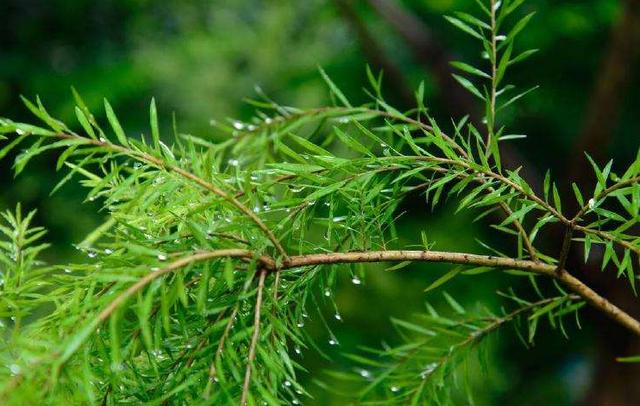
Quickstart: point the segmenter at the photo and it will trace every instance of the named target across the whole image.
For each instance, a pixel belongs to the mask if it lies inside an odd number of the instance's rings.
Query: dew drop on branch
[[[12,376],[15,376],[21,373],[21,367],[17,364],[11,364],[9,367],[9,369],[11,373]]]
[[[423,379],[425,379],[431,375],[436,368],[437,368],[438,364],[434,362],[434,363],[427,364],[425,368],[421,371],[420,376]]]

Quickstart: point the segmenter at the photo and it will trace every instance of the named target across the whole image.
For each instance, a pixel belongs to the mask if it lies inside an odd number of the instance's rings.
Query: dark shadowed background
[[[254,95],[256,86],[281,103],[301,107],[314,107],[328,102],[328,93],[317,69],[320,65],[353,101],[365,101],[366,64],[384,72],[387,99],[402,108],[411,108],[413,90],[424,80],[430,112],[444,123],[467,114],[477,120],[479,106],[450,79],[449,59],[482,60],[475,43],[446,22],[442,16],[457,10],[477,11],[474,0],[306,0],[302,1],[108,0],[2,0],[0,8],[0,115],[18,120],[32,120],[18,97],[40,95],[51,114],[74,122],[71,85],[81,93],[94,112],[100,111],[103,96],[109,99],[130,134],[146,131],[148,102],[155,95],[166,129],[174,112],[181,132],[211,137],[218,136],[209,121],[234,117],[247,120],[253,110],[242,99]],[[511,169],[522,165],[526,178],[539,187],[548,167],[568,195],[571,180],[589,189],[593,180],[582,151],[588,151],[600,164],[611,158],[622,167],[635,158],[640,142],[640,0],[527,0],[523,10],[538,12],[519,40],[522,48],[540,48],[535,57],[513,69],[509,81],[523,87],[541,85],[503,119],[513,133],[529,135],[502,151]],[[509,330],[500,334],[485,349],[488,366],[474,377],[478,404],[632,404],[640,398],[640,367],[616,364],[613,357],[640,353],[640,344],[632,341],[626,332],[586,310],[582,331],[569,327],[570,342],[558,332],[542,331],[535,346],[526,349]],[[309,351],[302,360],[310,380],[319,380],[339,390],[349,390],[322,371],[353,368],[342,353],[396,339],[388,318],[409,318],[427,302],[441,303],[440,293],[425,295],[422,290],[448,267],[435,265],[415,265],[398,274],[374,272],[362,286],[342,285],[336,299],[343,323],[331,317],[335,309],[328,307],[325,312],[341,346],[329,348],[325,330],[313,323],[307,326],[333,361]],[[49,192],[62,175],[54,172],[56,155],[38,159],[25,173],[14,179],[8,158],[0,162],[0,210],[15,206],[20,200],[27,209],[38,208],[38,222],[50,230],[48,261],[67,261],[77,254],[71,245],[101,221],[93,202],[83,202],[83,189],[71,184],[49,198]],[[481,251],[475,238],[486,239],[500,246],[503,242],[472,224],[470,214],[451,215],[445,207],[432,212],[422,198],[416,195],[402,207],[407,212],[400,221],[401,239],[412,242],[423,228],[441,249]],[[446,288],[471,309],[482,299],[487,307],[498,308],[502,302],[495,292],[513,287],[526,292],[529,287],[520,281],[493,275],[458,280]],[[609,273],[602,274],[580,260],[582,253],[574,252],[570,267],[627,310],[638,315],[638,300]],[[309,382],[314,398],[308,404],[343,404],[343,398]],[[554,254],[560,247],[552,234],[545,249]]]

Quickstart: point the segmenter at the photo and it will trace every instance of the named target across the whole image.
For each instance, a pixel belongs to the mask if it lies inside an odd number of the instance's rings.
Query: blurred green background
[[[3,0],[0,4],[0,115],[18,120],[32,120],[18,96],[40,96],[52,115],[74,123],[71,85],[79,91],[96,114],[101,108],[103,96],[109,99],[129,133],[145,132],[149,99],[155,95],[166,129],[174,112],[180,131],[209,137],[217,135],[209,120],[230,117],[247,119],[253,111],[242,99],[254,96],[256,86],[281,103],[305,108],[328,103],[328,93],[317,69],[321,65],[351,100],[365,102],[366,64],[385,71],[386,97],[399,107],[412,108],[410,96],[420,82],[425,80],[429,110],[445,124],[479,107],[448,80],[448,58],[481,61],[477,45],[441,17],[459,10],[477,12],[474,0],[312,0],[234,1],[176,0]],[[637,0],[526,1],[523,12],[536,11],[536,15],[518,42],[522,48],[540,48],[536,56],[513,70],[509,82],[525,87],[540,84],[540,88],[502,117],[512,133],[527,134],[529,138],[513,142],[504,155],[512,168],[522,165],[527,178],[538,187],[548,167],[566,192],[572,180],[587,186],[591,180],[581,152],[586,149],[602,162],[612,156],[621,167],[635,158],[640,138],[640,75],[637,51],[640,47],[640,7]],[[474,376],[478,404],[625,404],[639,397],[640,367],[616,365],[613,356],[640,353],[640,348],[625,332],[586,311],[582,332],[570,327],[571,341],[544,327],[534,347],[526,349],[511,331],[504,331],[486,347],[490,367]],[[423,302],[442,303],[441,293],[424,294],[422,290],[448,267],[422,264],[398,273],[370,272],[365,285],[353,286],[346,279],[335,295],[343,323],[331,317],[335,309],[328,305],[324,312],[341,346],[330,347],[317,319],[307,327],[333,361],[309,350],[300,361],[311,372],[305,375],[314,396],[306,404],[344,404],[345,399],[312,383],[317,378],[340,390],[349,390],[322,372],[327,368],[348,370],[353,367],[340,353],[397,340],[388,318],[407,318],[424,309]],[[59,262],[74,259],[73,242],[77,242],[101,220],[95,203],[84,202],[81,187],[69,185],[50,198],[49,192],[61,176],[53,170],[56,156],[38,159],[25,173],[14,179],[8,158],[0,162],[0,209],[12,208],[20,200],[27,209],[38,208],[38,223],[50,229],[48,261]],[[432,213],[419,196],[404,204],[406,213],[399,223],[402,241],[415,242],[423,228],[439,248],[481,252],[477,237],[512,250],[511,246],[470,221],[472,213],[452,216],[445,206]],[[503,302],[494,292],[513,286],[525,294],[530,289],[526,282],[492,274],[457,280],[446,288],[469,309],[479,307],[479,300],[496,311]],[[574,253],[573,268],[628,310],[637,312],[638,302],[616,284],[579,261],[580,253]],[[547,249],[554,254],[558,246],[550,235]]]

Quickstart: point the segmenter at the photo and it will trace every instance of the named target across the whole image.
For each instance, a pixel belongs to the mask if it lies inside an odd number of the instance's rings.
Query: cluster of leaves
[[[516,0],[481,8],[490,16],[490,24],[465,14],[451,20],[463,30],[482,39],[492,64],[491,85],[483,94],[467,79],[458,77],[462,84],[487,102],[486,133],[464,119],[454,122],[449,136],[429,115],[423,101],[423,86],[416,91],[417,109],[403,113],[386,104],[381,93],[381,78],[370,73],[372,103],[356,108],[323,72],[336,106],[304,110],[279,105],[265,96],[252,102],[259,111],[251,122],[230,121],[217,124],[229,137],[221,142],[178,132],[174,123],[173,137],[161,136],[155,104],[150,104],[150,136],[127,136],[112,107],[105,100],[105,113],[110,129],[103,128],[75,91],[78,132],[50,116],[40,101],[24,103],[46,125],[38,126],[1,119],[0,134],[12,137],[0,151],[0,158],[19,145],[24,147],[14,163],[18,174],[32,158],[53,149],[60,151],[56,169],[67,171],[54,191],[76,176],[88,190],[87,199],[100,201],[108,219],[76,247],[87,255],[86,262],[46,268],[35,260],[44,245],[36,245],[44,231],[28,227],[32,216],[6,214],[0,253],[3,359],[8,368],[0,368],[2,398],[17,403],[38,403],[44,398],[78,403],[163,402],[218,404],[242,399],[254,405],[259,399],[269,404],[298,403],[306,392],[296,379],[302,368],[297,358],[304,348],[317,347],[303,328],[310,309],[318,309],[320,300],[330,300],[338,274],[349,272],[354,283],[360,283],[364,266],[308,265],[276,272],[265,268],[265,257],[272,258],[276,268],[296,255],[351,251],[381,251],[397,248],[395,225],[399,206],[409,193],[420,193],[434,206],[445,196],[459,200],[459,209],[473,209],[495,229],[513,236],[517,244],[508,254],[486,247],[499,257],[526,259],[551,265],[562,263],[562,256],[541,253],[534,245],[543,228],[554,221],[569,225],[586,244],[606,244],[605,266],[610,258],[635,280],[630,255],[640,249],[638,238],[629,234],[640,201],[636,179],[640,170],[640,159],[621,177],[609,184],[611,165],[597,171],[599,183],[585,207],[574,219],[564,216],[556,186],[547,179],[542,197],[515,171],[501,169],[498,142],[510,138],[495,128],[497,99],[511,87],[499,88],[506,67],[525,56],[511,57],[514,37],[530,17],[524,17],[497,47],[501,22],[522,3]],[[380,359],[365,361],[380,373],[360,375],[368,386],[363,395],[376,394],[402,402],[446,395],[439,384],[475,344],[502,326],[524,318],[529,324],[528,342],[533,339],[538,321],[544,317],[563,330],[562,317],[577,312],[584,302],[558,287],[556,296],[529,301],[515,297],[517,309],[473,318],[448,294],[455,318],[443,317],[430,308],[420,324],[397,322],[400,327],[413,333],[402,346],[368,354]],[[432,289],[465,272],[455,269],[433,284]],[[626,214],[603,206],[614,197]],[[477,75],[476,68],[458,63],[461,70]],[[430,251],[434,245],[423,238],[420,249]],[[599,217],[587,225],[581,221],[590,214]],[[339,344],[329,329],[329,344]],[[483,273],[487,268],[476,268],[468,272]],[[510,272],[533,278],[530,272]],[[625,250],[621,260],[615,249]]]

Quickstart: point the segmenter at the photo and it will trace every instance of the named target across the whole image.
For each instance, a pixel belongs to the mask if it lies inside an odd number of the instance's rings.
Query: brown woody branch
[[[406,261],[447,263],[476,266],[485,266],[503,269],[514,269],[526,271],[554,278],[580,296],[587,302],[605,314],[612,319],[640,336],[640,323],[624,311],[608,301],[565,270],[558,270],[556,266],[533,261],[511,258],[452,252],[401,250],[354,252],[340,252],[292,256],[283,261],[282,265],[278,267],[274,259],[267,256],[256,256],[252,251],[241,249],[227,249],[211,251],[199,252],[174,262],[165,268],[148,274],[125,291],[106,307],[98,316],[98,322],[104,321],[121,305],[129,298],[156,279],[163,275],[173,272],[193,263],[227,257],[246,259],[257,258],[261,269],[271,272],[316,265],[324,265],[348,263],[389,262],[402,262]]]

